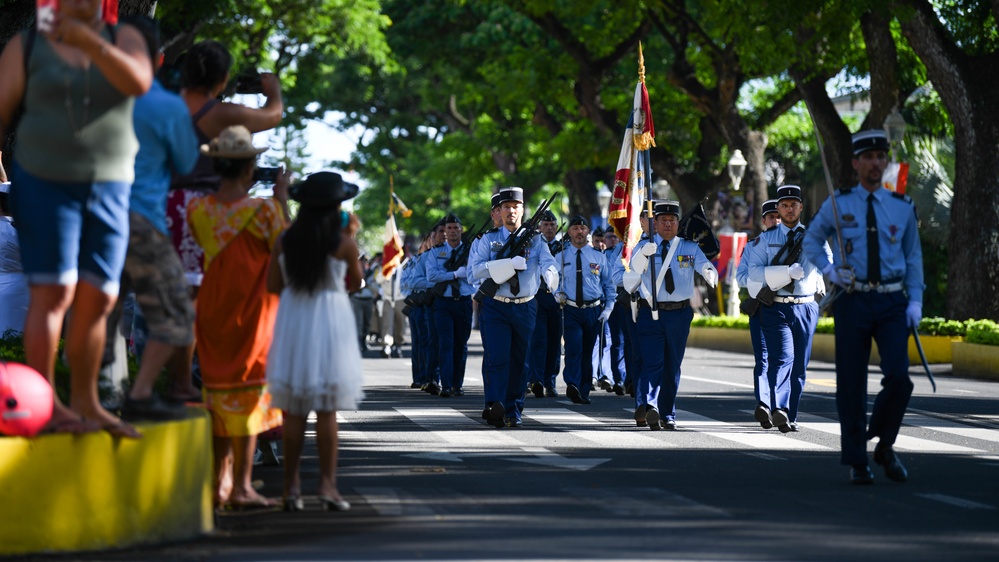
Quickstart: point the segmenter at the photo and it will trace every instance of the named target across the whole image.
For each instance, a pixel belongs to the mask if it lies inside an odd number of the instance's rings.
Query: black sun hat
[[[345,200],[355,197],[359,189],[357,185],[343,181],[341,175],[335,172],[321,171],[309,175],[306,179],[291,186],[289,190],[289,196],[303,205],[314,207],[323,207],[334,206]]]

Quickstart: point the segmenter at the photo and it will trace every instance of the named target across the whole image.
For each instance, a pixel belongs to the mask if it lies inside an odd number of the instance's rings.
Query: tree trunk
[[[999,89],[999,77],[982,69],[995,69],[999,63],[999,52],[970,56],[952,41],[928,2],[921,0],[905,0],[913,9],[900,18],[903,35],[926,67],[928,75],[946,107],[955,129],[955,182],[951,213],[948,274],[948,316],[953,319],[984,318],[999,320],[999,299],[994,297],[999,289],[999,176],[999,150],[999,99],[994,95]]]
[[[792,68],[791,73],[806,102],[811,118],[821,137],[825,155],[834,189],[855,185],[855,173],[851,165],[852,153],[851,133],[837,112],[825,89],[825,79],[821,77],[805,78]]]
[[[570,170],[566,173],[564,181],[569,197],[570,216],[577,214],[581,215],[588,220],[602,215],[597,195],[597,186],[599,182],[606,181],[605,169],[585,169],[583,170]]]
[[[867,128],[881,128],[884,121],[895,106],[901,109],[899,92],[897,50],[890,29],[890,17],[885,10],[875,10],[864,14],[861,18],[861,28],[864,37],[871,81],[871,89],[870,94],[871,108],[866,120]]]

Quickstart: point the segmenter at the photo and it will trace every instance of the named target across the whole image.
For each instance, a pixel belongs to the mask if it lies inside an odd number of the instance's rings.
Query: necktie
[[[513,277],[511,277],[508,283],[512,294],[515,298],[519,295],[520,289],[519,275],[519,271],[515,271]]]
[[[449,260],[452,265],[451,271],[457,270],[458,266],[457,262],[460,245],[452,249]],[[451,296],[456,297],[460,296],[460,280],[456,278],[449,283],[452,289]]]
[[[576,262],[576,292],[575,301],[578,307],[582,307],[584,302],[583,295],[583,284],[582,261],[582,251],[577,249]]]
[[[671,268],[666,270],[664,281],[664,286],[667,293],[670,294],[675,290],[675,285],[673,277],[673,272]],[[670,264],[667,261],[667,257],[671,242],[667,241],[663,244],[662,255],[662,267],[666,268]]]
[[[878,231],[874,207],[874,194],[870,193],[868,197],[867,214],[867,274],[869,283],[880,283],[881,279],[879,246]]]

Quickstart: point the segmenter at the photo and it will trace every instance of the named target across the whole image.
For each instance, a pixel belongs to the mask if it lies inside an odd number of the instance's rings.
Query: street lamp
[[[736,149],[727,164],[729,174],[732,181],[734,190],[738,191],[748,163],[745,159],[740,150]]]
[[[903,140],[907,124],[903,117],[896,106],[886,118],[883,124],[885,130],[892,150],[892,161],[897,162],[898,147]]]
[[[602,222],[602,226],[606,226],[608,223],[609,209],[609,205],[612,198],[612,194],[605,183],[603,183],[597,194],[599,205]]]

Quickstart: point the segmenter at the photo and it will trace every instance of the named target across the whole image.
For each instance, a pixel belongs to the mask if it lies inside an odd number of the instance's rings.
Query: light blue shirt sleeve
[[[467,278],[456,279],[453,272],[446,269],[445,264],[450,258],[452,250],[451,246],[446,243],[431,249],[427,253],[429,258],[426,267],[426,272],[428,281],[431,287],[441,282],[447,282],[458,281],[459,296],[471,296],[474,292],[472,285],[468,282]],[[444,296],[453,297],[453,288],[450,284],[445,288]],[[460,251],[461,245],[456,248]]]

